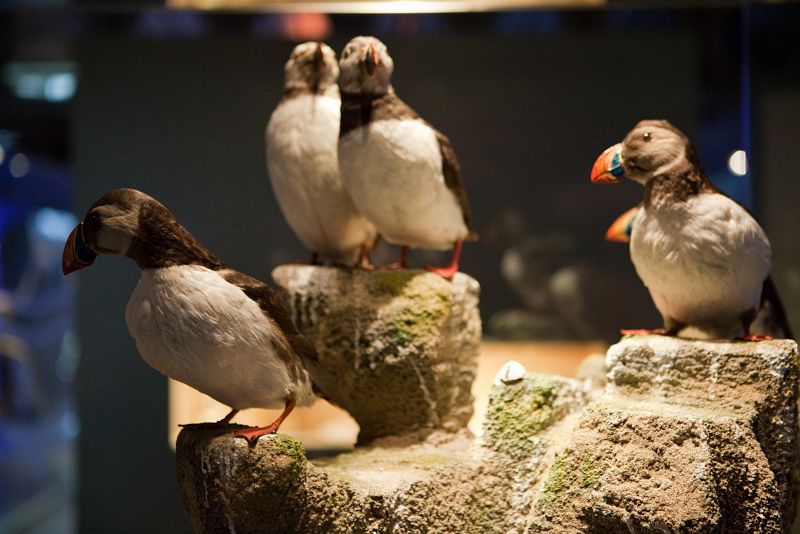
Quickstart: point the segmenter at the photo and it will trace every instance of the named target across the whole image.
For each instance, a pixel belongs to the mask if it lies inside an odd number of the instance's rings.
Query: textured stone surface
[[[263,437],[254,449],[215,429],[183,429],[178,444],[178,470],[184,495],[197,532],[405,533],[531,533],[548,532],[621,534],[638,533],[788,533],[796,500],[798,357],[794,342],[718,343],[645,336],[625,339],[610,349],[606,361],[609,370],[607,390],[597,398],[588,382],[532,374],[505,376],[492,390],[482,439],[471,439],[466,432],[420,431],[418,436],[384,437],[347,453],[307,462],[298,443],[284,436]],[[589,375],[596,376],[596,360]]]
[[[307,471],[305,452],[299,442],[287,436],[274,435],[261,438],[255,447],[249,447],[246,441],[232,436],[230,430],[216,428],[185,428],[180,432],[177,443],[177,472],[185,503],[190,515],[194,531],[198,533],[233,532],[294,532],[297,524],[297,512],[306,508],[307,497],[306,484]]]
[[[284,265],[273,270],[273,277],[299,329],[314,342],[320,357],[320,365],[312,370],[314,380],[331,401],[348,411],[360,425],[359,443],[365,443],[376,437],[399,434],[422,428],[440,428],[454,431],[465,427],[472,414],[471,387],[475,377],[481,330],[478,302],[479,284],[461,272],[450,282],[434,274],[419,270],[371,271],[300,265]]]
[[[792,521],[796,499],[797,402],[798,385],[796,344],[790,341],[739,343],[689,341],[660,336],[628,338],[608,350],[609,383],[603,397],[587,406],[571,436],[550,467],[530,531],[566,531],[622,533],[690,532],[761,533],[787,531]]]
[[[513,384],[494,387],[491,404],[521,403],[517,410],[494,407],[487,420],[487,442],[473,440],[466,432],[430,431],[422,442],[409,436],[382,438],[354,451],[306,462],[297,442],[285,436],[262,437],[254,449],[215,429],[183,428],[177,448],[179,478],[196,532],[360,534],[463,533],[522,533],[536,495],[532,483],[543,475],[552,459],[553,445],[559,442],[571,424],[569,414],[582,406],[583,398],[578,381],[530,375]]]

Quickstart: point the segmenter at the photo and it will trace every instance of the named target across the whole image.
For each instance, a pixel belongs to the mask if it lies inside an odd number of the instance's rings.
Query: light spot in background
[[[45,100],[53,102],[59,102],[66,101],[72,98],[75,93],[77,85],[75,73],[65,72],[51,75],[47,77],[44,87],[44,96]]]
[[[75,413],[71,410],[64,413],[61,418],[61,430],[68,438],[73,439],[77,437],[80,431],[80,423]]]
[[[16,97],[29,100],[44,100],[50,102],[62,102],[70,100],[75,94],[77,87],[77,66],[71,62],[14,62],[6,65],[3,71],[3,80]]]
[[[5,151],[2,145],[0,145],[0,164],[1,166],[3,162],[5,157]]]
[[[13,156],[10,160],[10,174],[16,178],[20,178],[24,176],[29,172],[30,168],[30,163],[28,158],[25,154],[19,153]]]
[[[74,379],[79,361],[79,347],[77,339],[72,331],[67,331],[64,336],[58,358],[55,363],[55,372],[57,377],[64,383],[69,383]]]
[[[743,176],[747,174],[747,156],[745,150],[735,150],[730,156],[728,160],[728,165],[730,172],[737,176]]]
[[[42,208],[35,214],[34,224],[38,233],[48,239],[58,242],[62,242],[66,240],[74,226],[77,224],[77,219],[71,214],[67,212],[50,208]]]

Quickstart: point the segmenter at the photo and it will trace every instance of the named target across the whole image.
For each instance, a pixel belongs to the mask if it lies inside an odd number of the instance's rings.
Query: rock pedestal
[[[796,344],[791,341],[744,343],[687,341],[663,336],[629,337],[607,351],[608,383],[604,396],[587,406],[571,436],[559,450],[544,482],[544,493],[530,531],[548,530],[607,533],[650,533],[673,532],[712,533],[788,532],[797,502],[797,443],[798,357]]]
[[[314,381],[332,402],[348,411],[360,425],[359,443],[365,443],[377,437],[400,434],[420,429],[456,430],[465,427],[472,414],[471,387],[475,377],[481,330],[478,306],[479,285],[475,280],[459,272],[451,282],[429,272],[417,270],[358,270],[286,264],[273,270],[273,278],[300,331],[316,345],[320,364],[311,370]]]
[[[613,534],[648,533],[780,533],[789,531],[797,499],[798,355],[794,341],[747,343],[700,342],[657,336],[625,338],[607,351],[608,382],[602,396],[586,390],[586,382],[556,377],[502,371],[490,397],[483,437],[475,440],[466,432],[432,427],[422,433],[373,439],[368,446],[325,458],[307,460],[300,443],[284,435],[263,436],[253,448],[222,429],[183,428],[177,447],[178,475],[196,532],[369,534],[452,533],[530,533],[549,532]]]
[[[184,428],[177,443],[178,474],[195,532],[339,534],[484,533],[523,533],[536,496],[535,485],[552,461],[554,449],[571,423],[571,414],[582,405],[584,396],[577,381],[530,374],[510,386],[499,386],[493,390],[485,444],[473,439],[467,432],[432,431],[422,442],[411,436],[376,439],[368,446],[334,456],[307,461],[299,442],[282,435],[263,436],[254,448],[218,429]]]

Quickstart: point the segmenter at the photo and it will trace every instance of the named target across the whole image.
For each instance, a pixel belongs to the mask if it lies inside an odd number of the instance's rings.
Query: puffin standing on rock
[[[228,423],[238,411],[247,408],[285,408],[277,420],[266,427],[239,429],[233,434],[254,443],[260,436],[275,432],[296,405],[310,405],[315,399],[314,386],[305,365],[318,359],[313,345],[299,334],[288,315],[268,286],[258,280],[231,269],[199,243],[162,204],[142,192],[132,189],[116,189],[98,199],[70,235],[64,247],[62,266],[65,275],[91,265],[98,254],[124,255],[136,262],[141,270],[141,277],[127,305],[125,321],[143,359],[156,370],[190,386],[231,407],[231,411],[219,424]]]
[[[687,326],[693,326],[716,338],[737,335],[743,339],[756,340],[770,338],[751,334],[751,325],[763,304],[769,305],[781,325],[783,336],[792,337],[781,303],[769,276],[771,268],[771,246],[762,228],[746,210],[716,188],[702,170],[695,149],[687,137],[666,120],[646,120],[638,123],[622,142],[604,151],[592,167],[591,180],[595,183],[614,183],[626,178],[642,184],[646,191],[642,206],[625,213],[610,230],[608,234],[630,235],[630,254],[637,272],[649,291],[664,321],[664,331],[623,331],[623,333],[662,333],[676,335]]]
[[[272,114],[265,132],[267,165],[272,187],[284,216],[292,229],[305,246],[312,251],[312,265],[326,260],[341,265],[352,266],[359,263],[364,267],[368,262],[369,253],[376,239],[376,229],[355,207],[340,179],[337,158],[337,147],[340,117],[340,103],[337,79],[339,71],[334,51],[324,43],[308,42],[295,47],[285,67],[285,80],[282,99]]]
[[[338,150],[342,180],[356,205],[377,228],[382,237],[390,243],[402,246],[400,259],[394,266],[404,269],[408,247],[444,250],[453,248],[452,260],[449,266],[427,269],[450,280],[457,271],[463,241],[478,239],[470,227],[470,213],[459,164],[449,139],[425,121],[396,95],[391,83],[393,63],[385,45],[376,38],[360,36],[351,40],[341,54],[339,84],[342,103]]]

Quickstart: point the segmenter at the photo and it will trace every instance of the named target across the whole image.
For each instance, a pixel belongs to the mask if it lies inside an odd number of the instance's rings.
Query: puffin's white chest
[[[435,132],[420,119],[377,121],[348,133],[339,140],[339,163],[343,180],[355,204],[376,226],[381,234],[392,243],[431,248],[449,248],[456,240],[463,239],[468,233],[459,204],[445,184],[442,169],[442,158]]]
[[[362,244],[372,242],[376,233],[372,226],[354,206],[341,181],[339,174],[337,148],[340,114],[340,102],[338,98],[318,95],[303,95],[282,102],[271,116],[266,132],[267,165],[272,186],[281,209],[290,226],[307,248],[335,261],[350,263],[357,258]]]
[[[298,403],[308,401],[311,395],[307,374],[295,381],[274,348],[280,343],[277,327],[265,317],[256,303],[250,299],[237,287],[227,282],[216,272],[200,266],[176,266],[160,269],[144,270],[126,308],[126,321],[142,358],[161,373],[183,382],[233,408],[264,407],[282,407],[286,398],[293,393],[298,394]]]
[[[639,210],[634,220],[630,248],[632,260],[640,277],[648,288],[659,311],[664,315],[683,323],[708,327],[737,325],[740,316],[749,310],[759,308],[762,285],[771,268],[771,251],[768,239],[756,221],[735,202],[721,194],[701,194],[675,206]]]

